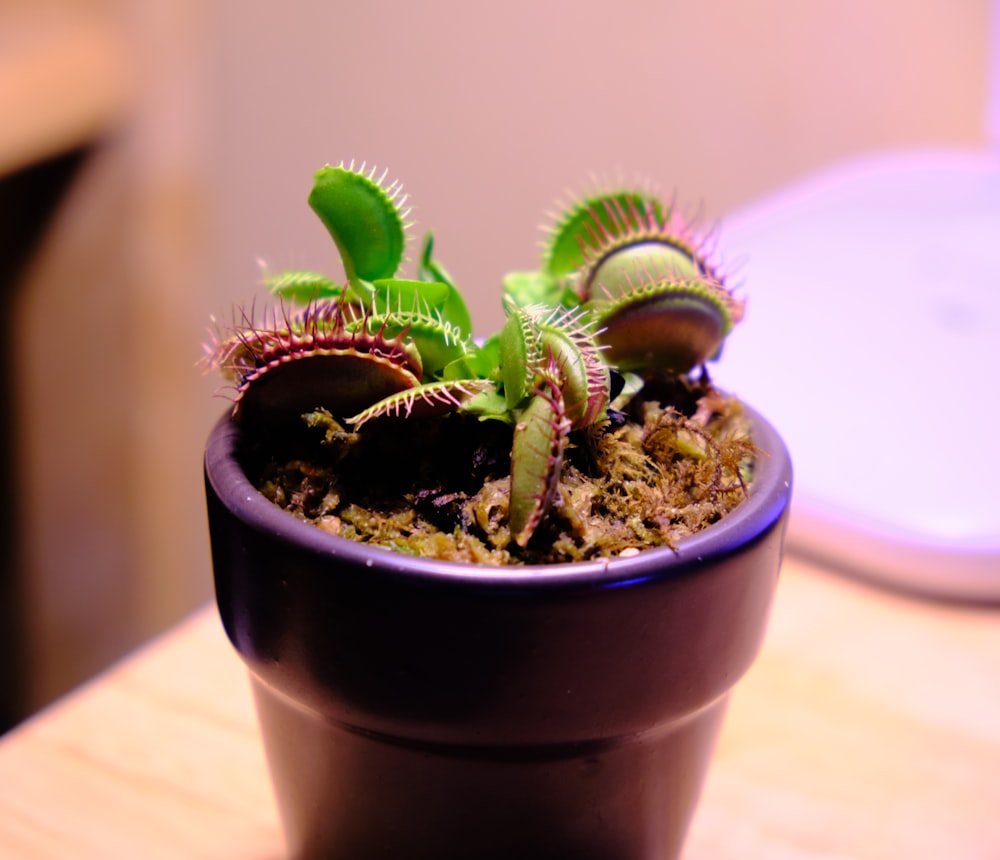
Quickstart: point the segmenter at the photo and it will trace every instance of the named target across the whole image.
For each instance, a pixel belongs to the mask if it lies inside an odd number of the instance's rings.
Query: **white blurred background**
[[[0,684],[9,691],[8,721],[43,705],[212,597],[199,461],[206,433],[227,404],[213,396],[218,382],[195,369],[208,318],[259,295],[257,258],[279,267],[308,267],[339,274],[333,244],[304,202],[316,167],[354,157],[389,169],[411,195],[417,229],[434,228],[438,255],[470,296],[480,334],[499,325],[498,281],[505,270],[535,266],[542,214],[593,174],[649,178],[713,220],[780,185],[852,155],[910,146],[984,146],[990,0],[754,0],[563,2],[516,0],[491,5],[449,0],[349,3],[338,0],[0,0],[0,213],[14,223],[44,191],[58,201],[43,207],[41,239],[26,252],[20,235],[9,230],[0,250],[19,261],[3,283],[10,451],[4,489],[7,556],[0,574],[0,621],[11,639],[0,665]],[[44,172],[66,152],[82,152],[72,171]]]

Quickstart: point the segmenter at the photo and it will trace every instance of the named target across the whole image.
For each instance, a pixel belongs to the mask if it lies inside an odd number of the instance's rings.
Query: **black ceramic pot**
[[[625,559],[504,570],[418,559],[333,537],[282,512],[255,491],[240,466],[240,428],[224,418],[211,433],[206,452],[207,499],[218,605],[227,634],[249,668],[261,729],[290,854],[294,858],[445,860],[534,860],[670,860],[677,857],[707,769],[729,692],[753,661],[760,647],[779,570],[791,479],[790,457],[774,429],[755,414],[755,442],[764,452],[749,498],[720,523],[684,542],[677,552],[659,548]]]

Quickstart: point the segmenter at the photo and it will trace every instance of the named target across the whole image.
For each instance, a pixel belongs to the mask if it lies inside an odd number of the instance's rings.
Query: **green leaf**
[[[288,271],[269,276],[264,279],[264,285],[276,297],[298,305],[304,305],[311,301],[339,296],[344,289],[326,276],[316,272],[306,271]]]
[[[418,277],[422,280],[435,281],[447,284],[451,289],[446,300],[440,307],[445,319],[464,333],[466,337],[472,337],[472,323],[471,316],[464,298],[451,277],[441,264],[432,259],[434,240],[433,233],[428,231],[425,236],[424,245],[418,269]]]
[[[514,415],[506,408],[506,402],[503,396],[492,387],[476,394],[462,405],[461,411],[468,414],[476,415],[482,420],[499,420],[508,424],[514,423]]]
[[[391,278],[376,280],[374,284],[373,308],[378,313],[426,313],[431,310],[436,317],[458,331],[464,339],[471,337],[471,318],[464,301],[455,288],[446,282],[411,279]]]
[[[411,417],[422,418],[442,415],[459,410],[464,405],[491,384],[485,380],[467,379],[461,380],[438,381],[420,385],[390,395],[347,420],[356,430],[371,419],[384,417],[407,418]]]
[[[500,370],[506,402],[510,409],[514,409],[528,394],[534,384],[536,375],[541,359],[541,342],[539,330],[531,315],[523,309],[515,309],[500,332],[499,341]]]
[[[553,229],[545,255],[544,268],[549,275],[557,278],[571,273],[588,262],[583,249],[599,247],[607,237],[616,238],[635,231],[646,214],[652,211],[658,219],[663,217],[663,204],[654,197],[643,192],[622,190],[594,195],[577,202],[563,214]]]
[[[600,339],[609,361],[621,370],[644,372],[657,370],[675,374],[685,374],[717,356],[733,324],[731,296],[717,283],[703,278],[651,281],[612,301],[594,304],[593,309],[602,328]]]
[[[466,337],[472,337],[472,319],[466,303],[462,295],[456,288],[452,287],[447,299],[441,307],[442,314],[447,321],[464,333]]]
[[[394,201],[400,189],[391,187],[388,191],[374,178],[374,171],[368,174],[357,172],[349,167],[326,165],[315,174],[313,187],[308,199],[309,204],[324,223],[338,247],[348,280],[362,279],[372,281],[393,276],[401,263],[405,242],[405,229],[402,214]]]
[[[374,293],[372,297],[372,310],[378,314],[395,313],[404,314],[412,312],[426,312],[432,309],[441,309],[447,302],[452,288],[444,282],[432,282],[412,279],[388,278],[373,281]]]
[[[569,424],[565,416],[561,396],[558,389],[553,389],[549,395],[537,394],[532,398],[515,426],[511,459],[511,478],[509,519],[511,532],[517,544],[524,547],[544,517],[555,495],[561,471]]]
[[[448,284],[454,288],[455,283],[441,264],[432,259],[434,240],[432,231],[426,231],[424,239],[424,243],[418,268],[418,276],[421,280],[440,281]]]
[[[551,355],[550,363],[558,369],[561,392],[565,402],[566,413],[575,428],[592,424],[605,412],[609,398],[609,385],[608,370],[591,339],[583,337],[582,333],[573,333],[554,326],[548,325],[541,328],[542,342]]]
[[[520,306],[535,304],[543,304],[552,305],[560,303],[562,296],[562,288],[556,280],[546,273],[542,272],[511,272],[504,277],[502,283],[504,293]]]
[[[498,369],[500,361],[499,356],[499,340],[498,335],[493,335],[481,344],[477,344],[473,341],[466,341],[467,348],[466,353],[447,365],[442,372],[442,379],[460,379],[471,378],[490,379],[498,383],[500,379]]]

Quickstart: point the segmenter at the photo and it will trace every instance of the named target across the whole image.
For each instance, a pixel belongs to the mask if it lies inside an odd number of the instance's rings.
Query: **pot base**
[[[685,720],[639,737],[553,747],[440,747],[369,735],[344,727],[299,707],[252,675],[253,691],[290,856],[296,860],[422,860],[501,860],[567,860],[673,860],[678,857],[720,727],[728,696]]]

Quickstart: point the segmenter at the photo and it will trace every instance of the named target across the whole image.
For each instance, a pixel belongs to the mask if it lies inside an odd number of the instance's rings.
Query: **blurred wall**
[[[579,189],[590,173],[648,177],[711,217],[829,161],[867,150],[922,144],[981,142],[987,49],[987,0],[925,0],[916,8],[903,0],[754,0],[575,2],[520,0],[488,5],[436,0],[420,3],[241,2],[212,3],[213,181],[222,218],[216,286],[224,297],[244,295],[255,276],[255,257],[287,265],[335,266],[329,239],[303,203],[313,169],[328,161],[357,158],[389,168],[411,193],[417,225],[435,227],[439,252],[460,282],[476,292],[483,330],[493,330],[500,317],[495,285],[503,271],[535,264],[541,216],[566,189]]]
[[[34,704],[48,699],[212,595],[201,493],[200,450],[212,421],[227,406],[194,368],[208,317],[258,295],[258,257],[277,267],[310,267],[340,275],[332,243],[305,203],[313,171],[323,163],[355,158],[389,169],[411,195],[417,228],[434,227],[440,257],[471,296],[478,329],[488,333],[501,322],[496,284],[505,270],[535,265],[542,214],[592,175],[649,178],[712,219],[781,183],[853,154],[892,147],[983,144],[989,0],[923,0],[918,15],[906,0],[772,0],[687,3],[622,0],[618,3],[513,1],[486,5],[451,0],[351,3],[322,0],[119,0],[110,4],[127,46],[138,95],[134,110],[80,179],[31,277],[30,300],[23,306],[22,472],[32,487],[25,500]]]

